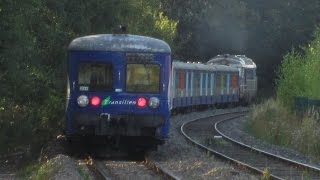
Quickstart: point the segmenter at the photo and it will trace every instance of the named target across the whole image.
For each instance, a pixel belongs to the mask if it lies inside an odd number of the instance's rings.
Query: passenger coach
[[[168,94],[169,80],[171,65],[171,51],[169,45],[161,40],[142,36],[122,34],[120,35],[102,34],[81,37],[76,39],[71,42],[68,48],[68,98],[66,112],[66,130],[67,138],[71,140],[78,137],[85,136],[113,137],[117,139],[121,137],[136,137],[144,139],[150,139],[156,144],[160,143],[168,137],[169,127],[169,111]]]
[[[232,67],[223,65],[209,65],[198,63],[189,63],[179,62],[173,61],[173,74],[171,86],[171,95],[172,109],[180,109],[186,107],[198,107],[214,105],[228,104],[235,103],[239,101],[239,77],[237,68]]]

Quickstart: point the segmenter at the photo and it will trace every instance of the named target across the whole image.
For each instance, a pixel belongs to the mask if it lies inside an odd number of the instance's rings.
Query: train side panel
[[[173,62],[173,71],[172,69],[173,78],[171,88],[174,93],[172,95],[173,109],[176,109],[188,107],[197,107],[207,105],[223,104],[237,102],[239,98],[238,72],[236,68],[223,66],[213,66],[209,65],[188,63],[178,62]]]

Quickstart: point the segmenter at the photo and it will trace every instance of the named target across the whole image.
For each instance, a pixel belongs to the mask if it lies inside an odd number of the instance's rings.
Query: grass
[[[65,160],[58,158],[59,159],[54,158],[45,162],[32,161],[28,163],[23,165],[17,173],[18,179],[25,179],[40,180],[44,180],[53,179],[56,174],[62,169],[60,168],[67,168],[70,166],[62,166],[65,162]],[[63,169],[63,171],[68,171],[75,176],[69,176],[74,178],[77,177],[82,177],[82,179],[87,180],[93,179],[92,178],[89,173],[87,168],[82,165],[75,163],[74,165],[76,166],[74,170],[74,168],[68,169]]]
[[[86,169],[82,166],[78,166],[77,171],[78,169],[78,173],[79,173],[81,177],[83,177],[84,180],[91,180],[91,177]]]
[[[263,171],[263,174],[261,178],[263,180],[269,180],[271,176],[271,172],[270,172],[269,168],[265,168]]]
[[[35,161],[33,161],[25,165],[19,170],[17,174],[20,179],[24,179],[41,180],[47,180],[53,177],[53,174],[57,167],[55,164],[49,161],[44,163],[39,163]]]
[[[273,99],[268,99],[265,103],[258,105],[254,106],[253,110],[250,114],[246,126],[246,130],[251,134],[259,138],[267,141],[274,144],[286,146],[292,148],[301,152],[309,156],[316,158],[316,160],[320,160],[320,125],[318,121],[313,117],[315,116],[310,116],[310,113],[303,114],[302,116],[286,108],[282,103],[278,101]]]

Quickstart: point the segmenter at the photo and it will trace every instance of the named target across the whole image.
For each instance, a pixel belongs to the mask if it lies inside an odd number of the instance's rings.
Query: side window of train
[[[195,96],[199,96],[200,94],[200,86],[201,82],[200,84],[201,77],[200,72],[195,71],[197,72],[194,73],[194,77],[193,84],[194,82],[193,87],[194,87],[193,91],[194,89],[194,94]]]
[[[221,84],[220,79],[221,81],[221,74],[219,73],[217,73],[216,78],[215,85],[216,83],[216,95],[219,95],[220,94]]]
[[[238,79],[237,74],[233,74],[231,80],[231,84],[233,89],[236,89],[238,86]]]
[[[126,91],[129,92],[140,92],[159,93],[160,91],[160,65],[158,64],[127,64],[126,71]]]
[[[179,93],[179,85],[180,77],[179,79],[180,70],[176,70],[175,73],[175,81],[174,79],[175,83],[175,87],[174,85],[175,89],[175,97],[179,97],[180,96]]]
[[[221,90],[223,95],[225,88],[225,83],[226,85],[225,81],[226,77],[225,79],[225,74],[221,74],[220,79],[221,77],[220,81],[221,85]]]
[[[78,82],[78,87],[80,91],[111,91],[113,88],[113,68],[112,64],[106,63],[80,63],[79,67]]]
[[[187,97],[190,97],[191,96],[191,92],[192,86],[191,88],[192,84],[192,77],[191,79],[192,76],[191,71],[188,71],[187,74],[187,78],[186,83],[187,83],[186,87],[187,85],[186,89],[186,93]]]
[[[185,91],[184,93],[185,89],[185,73],[186,75],[185,71],[181,70],[179,73],[179,87],[180,95],[181,97],[185,96]]]
[[[210,91],[210,95],[214,95],[215,93],[214,89],[215,91],[215,75],[216,74],[212,73],[210,75],[211,82]]]
[[[207,77],[205,72],[202,72],[201,75],[202,81],[201,86],[202,84],[201,90],[201,94],[199,94],[203,96],[206,95],[206,79]]]

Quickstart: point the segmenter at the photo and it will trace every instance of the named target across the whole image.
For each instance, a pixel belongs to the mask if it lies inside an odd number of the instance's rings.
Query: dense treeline
[[[188,60],[205,61],[217,54],[226,53],[246,54],[257,62],[260,87],[271,87],[277,67],[280,63],[281,57],[292,48],[304,44],[311,39],[314,30],[320,18],[317,12],[320,6],[320,2],[316,0],[307,1],[289,0],[278,1],[246,0],[211,1],[205,0],[194,1],[190,0],[77,0],[0,0],[0,122],[0,148],[2,152],[11,150],[19,144],[23,147],[30,144],[41,144],[54,135],[62,129],[65,98],[66,48],[71,39],[83,35],[101,33],[113,33],[117,25],[126,24],[129,33],[147,35],[163,39],[171,45],[175,57]]]
[[[311,39],[316,25],[320,23],[320,16],[318,12],[320,5],[320,1],[314,0],[309,1],[293,0],[271,0],[267,1],[261,0],[230,0],[226,1],[214,0],[201,0],[197,1],[189,0],[172,0],[170,1],[165,1],[166,13],[175,20],[179,20],[177,37],[176,41],[178,44],[175,53],[182,56],[187,56],[187,58],[205,61],[217,54],[227,53],[232,54],[245,54],[256,61],[258,68],[258,76],[264,78],[259,78],[259,84],[260,90],[269,91],[274,87],[273,83],[276,76],[276,71],[282,56],[286,54],[290,49],[304,44]]]

